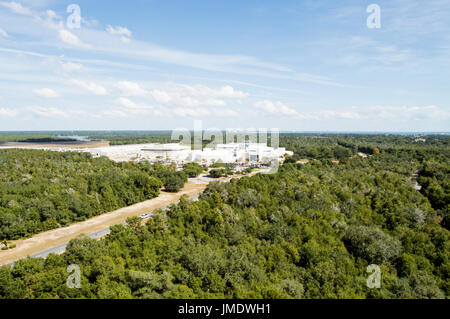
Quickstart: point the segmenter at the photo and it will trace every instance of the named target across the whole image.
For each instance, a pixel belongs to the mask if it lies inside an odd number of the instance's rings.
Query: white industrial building
[[[229,144],[218,144],[215,149],[211,148],[205,148],[201,151],[191,151],[191,156],[190,161],[200,162],[208,164],[216,162],[231,163],[268,163],[275,159],[283,162],[285,154],[293,156],[293,152],[287,151],[283,148],[277,148],[269,147],[265,144],[261,143],[231,143]]]
[[[113,146],[90,149],[85,149],[95,156],[105,156],[116,161],[141,160],[147,160],[151,162],[174,162],[179,164],[189,162],[196,162],[200,164],[211,164],[216,162],[231,163],[268,163],[275,159],[283,162],[285,155],[293,155],[293,152],[288,151],[284,148],[274,148],[262,143],[239,143],[219,144],[214,148],[205,148],[202,150],[193,150],[188,146],[173,143],[171,144],[142,144]]]
[[[68,148],[40,146],[16,146],[0,147],[1,148],[19,148],[40,149],[64,152],[68,151],[83,152],[87,152],[91,153],[93,157],[105,156],[115,161],[141,161],[146,160],[150,162],[173,163],[181,164],[189,162],[194,162],[207,165],[218,162],[224,163],[251,164],[258,163],[262,164],[269,163],[274,160],[283,161],[285,155],[293,156],[293,152],[287,150],[283,147],[277,148],[269,147],[263,143],[240,143],[218,144],[213,148],[209,147],[199,150],[191,150],[190,146],[183,145],[175,143],[169,144],[136,144],[128,145],[108,146],[93,148]]]

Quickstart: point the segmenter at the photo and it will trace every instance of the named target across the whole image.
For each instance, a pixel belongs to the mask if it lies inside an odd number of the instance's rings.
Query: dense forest
[[[196,166],[188,166],[188,172],[176,171],[176,166],[168,165],[126,162],[116,163],[104,157],[94,159],[89,153],[67,152],[58,152],[34,150],[7,149],[0,151],[0,239],[17,239],[30,236],[40,232],[63,226],[148,199],[156,197],[163,186],[166,191],[178,191],[187,180],[187,174],[194,176],[202,171]]]
[[[359,152],[369,155],[377,154],[382,151],[387,153],[404,157],[411,156],[415,159],[421,161],[424,157],[441,159],[448,154],[450,139],[447,135],[430,135],[426,136],[426,143],[414,141],[417,137],[410,135],[385,134],[381,135],[367,134],[363,135],[347,134],[280,134],[280,140],[279,144],[294,152],[294,159],[325,159],[334,158],[340,160],[345,160]]]
[[[165,211],[156,211],[156,216],[143,226],[138,218],[129,219],[127,225],[114,225],[109,235],[99,241],[83,237],[72,240],[62,255],[50,255],[45,259],[26,259],[0,269],[0,298],[449,298],[450,290],[449,175],[450,169],[449,136],[426,136],[426,143],[414,142],[413,136],[362,136],[342,135],[317,137],[291,134],[280,136],[280,145],[297,152],[274,174],[245,177],[226,183],[211,183],[197,201],[182,200]],[[139,172],[153,181],[163,176],[158,167],[128,163],[104,165],[115,171],[113,175],[128,176]],[[31,158],[25,157],[17,165],[13,155],[6,161],[9,178],[2,175],[3,191],[11,184],[26,181],[21,165]],[[368,264],[380,265],[382,282],[380,289],[369,289],[366,284]],[[94,164],[101,166],[103,159],[98,163],[90,157],[79,159],[76,177],[97,174]],[[71,289],[66,286],[69,264],[79,264],[81,271],[81,289]],[[41,158],[40,168],[53,164],[54,160]],[[125,187],[121,183],[105,178],[105,184]],[[296,163],[300,158],[310,158],[309,163]],[[68,183],[61,190],[76,186]],[[55,168],[47,171],[63,173]],[[33,203],[28,203],[30,209],[36,207]],[[419,190],[414,187],[416,182],[421,186]],[[23,214],[23,209],[12,214]],[[68,162],[76,161],[77,155]]]
[[[73,139],[68,139],[59,137],[59,135],[54,133],[36,132],[0,132],[0,145],[6,142],[63,142],[63,141],[67,142],[68,140],[73,141]]]

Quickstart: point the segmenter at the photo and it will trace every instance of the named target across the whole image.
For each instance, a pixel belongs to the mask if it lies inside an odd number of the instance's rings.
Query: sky
[[[94,1],[34,0],[0,1],[0,131],[23,130],[168,130],[179,128],[193,129],[194,120],[201,120],[203,129],[245,129],[276,128],[282,131],[343,131],[448,132],[450,121],[450,0],[370,0],[236,1],[232,0],[200,1],[172,0]],[[379,17],[371,8],[373,3],[379,10]]]

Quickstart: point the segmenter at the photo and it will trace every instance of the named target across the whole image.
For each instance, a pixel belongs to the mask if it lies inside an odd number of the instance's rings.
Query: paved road
[[[32,255],[29,257],[34,258],[46,258],[50,253],[60,254],[64,253],[68,244],[68,242],[65,243]],[[89,238],[95,239],[103,237],[107,235],[111,232],[110,228],[109,227],[104,229],[88,235]],[[189,197],[188,200],[196,201],[199,197],[199,195],[194,195],[196,196]],[[164,210],[168,210],[169,205],[160,209]],[[6,265],[14,265],[14,262],[10,263]],[[126,225],[126,222],[123,222],[122,225]],[[150,218],[146,218],[144,220],[148,219]]]
[[[61,244],[61,241],[55,246],[47,249],[36,253],[29,254],[30,257],[35,258],[43,258],[47,257],[50,253],[60,254],[64,252],[69,241]],[[212,181],[217,181],[217,179],[210,178],[205,176],[198,176],[200,177],[189,179],[192,184],[208,184]],[[88,237],[96,239],[103,237],[110,233],[110,228],[109,227],[102,229],[88,235]],[[187,199],[197,201],[200,194],[195,194]],[[115,213],[129,209],[131,207],[126,207],[111,213]],[[101,218],[106,217],[107,214],[103,214],[93,218]],[[13,265],[15,262],[7,262],[3,265]],[[166,211],[170,205],[160,208]],[[91,223],[93,219],[82,222],[83,223]],[[253,175],[259,172],[255,172],[253,173],[246,176],[249,176]],[[148,200],[151,201],[158,200],[158,198]],[[56,237],[52,237],[51,240],[52,240]],[[60,231],[59,229],[55,230],[56,231]],[[121,223],[125,225],[125,222]],[[68,227],[73,227],[73,225]],[[61,236],[60,234],[56,236]],[[143,220],[150,218],[149,217]],[[155,210],[149,210],[154,211]]]

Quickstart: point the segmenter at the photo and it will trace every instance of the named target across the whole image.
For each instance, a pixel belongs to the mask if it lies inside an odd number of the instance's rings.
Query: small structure
[[[368,157],[367,154],[360,152],[358,152],[357,155],[363,158],[367,158]]]

